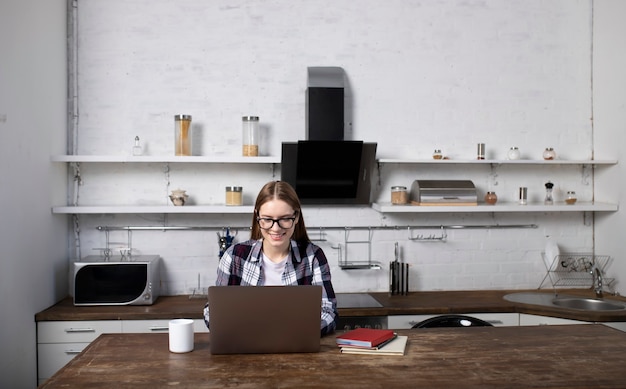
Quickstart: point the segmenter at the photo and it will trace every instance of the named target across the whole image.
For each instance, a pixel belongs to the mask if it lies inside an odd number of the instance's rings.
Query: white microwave
[[[160,256],[144,255],[141,256],[134,256],[124,260],[120,257],[112,257],[106,260],[98,256],[87,256],[82,261],[73,263],[71,282],[70,288],[75,306],[114,305],[152,305],[160,295]]]

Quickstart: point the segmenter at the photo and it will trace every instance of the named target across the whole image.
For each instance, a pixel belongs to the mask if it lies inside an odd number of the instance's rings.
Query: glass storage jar
[[[520,152],[518,148],[519,147],[511,147],[507,154],[508,159],[511,160],[516,160],[520,159]]]
[[[496,204],[498,198],[495,192],[489,191],[489,193],[488,191],[484,197],[484,199],[486,204],[492,205]]]
[[[408,204],[408,197],[407,188],[404,186],[393,186],[391,189],[391,203],[394,205]]]
[[[192,118],[191,115],[175,115],[175,156],[192,156],[192,148],[191,125]]]
[[[259,156],[259,116],[242,116],[242,132],[243,156]]]
[[[546,160],[552,160],[556,159],[556,153],[553,148],[549,147],[545,149],[543,153],[543,159]]]
[[[435,159],[438,160],[443,159],[443,155],[440,149],[435,149],[432,156],[434,160]]]
[[[238,206],[243,205],[242,187],[238,186],[227,186],[225,189],[226,198],[225,199],[225,204],[231,206]]]
[[[575,204],[577,200],[577,197],[575,191],[569,191],[568,190],[567,195],[565,200],[566,204],[571,205]]]

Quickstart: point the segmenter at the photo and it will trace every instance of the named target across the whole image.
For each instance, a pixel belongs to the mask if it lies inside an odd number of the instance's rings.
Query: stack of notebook
[[[391,330],[364,328],[360,328],[346,332],[336,337],[336,342],[342,353],[357,354],[397,355],[404,355],[408,337],[406,336],[399,336]]]

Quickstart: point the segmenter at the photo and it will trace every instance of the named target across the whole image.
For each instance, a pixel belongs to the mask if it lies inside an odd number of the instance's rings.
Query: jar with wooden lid
[[[404,186],[393,186],[391,189],[391,204],[396,205],[400,205],[407,204],[408,202],[408,197],[407,188]]]
[[[225,204],[228,206],[239,206],[243,205],[242,187],[238,186],[226,186],[226,193]]]

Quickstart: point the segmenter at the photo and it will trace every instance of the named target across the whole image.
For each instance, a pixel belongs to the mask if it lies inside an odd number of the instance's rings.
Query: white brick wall
[[[307,66],[342,66],[348,75],[354,108],[349,137],[377,143],[379,158],[428,158],[436,147],[452,158],[474,159],[477,141],[486,143],[488,158],[504,159],[510,146],[519,146],[525,158],[539,159],[545,146],[554,147],[561,158],[586,159],[594,153],[591,123],[591,3],[587,1],[405,1],[236,1],[166,0],[104,1],[78,1],[79,29],[79,103],[78,154],[129,154],[135,135],[139,135],[151,155],[173,154],[173,114],[193,114],[196,155],[239,155],[241,148],[241,116],[252,114],[261,117],[264,137],[261,154],[279,156],[281,142],[304,139],[304,106]],[[412,290],[503,288],[535,288],[545,275],[541,255],[546,235],[555,236],[564,250],[587,251],[593,248],[593,227],[578,213],[530,214],[382,215],[372,210],[306,208],[308,226],[352,225],[539,224],[537,229],[448,231],[447,243],[409,242],[406,231],[375,231],[372,258],[386,265],[393,257],[394,242],[399,241],[404,259],[411,263]],[[185,188],[198,204],[222,203],[224,185],[243,185],[248,205],[262,184],[274,177],[267,166],[223,166],[173,165],[167,178],[160,164],[128,166],[82,164],[84,184],[81,188],[81,204],[161,204],[166,201],[167,186]],[[383,165],[377,200],[388,200],[390,185],[410,185],[413,180],[440,177],[473,179],[481,195],[494,189],[502,200],[513,200],[518,186],[529,186],[530,201],[541,201],[546,180],[555,181],[557,201],[566,190],[576,190],[581,200],[593,199],[593,182],[585,179],[581,167],[559,167],[433,168],[424,169],[413,166]],[[133,245],[140,253],[161,255],[164,259],[163,279],[168,294],[186,293],[196,286],[199,273],[203,287],[214,282],[218,248],[215,232],[169,232],[133,232]],[[333,264],[334,287],[340,291],[387,291],[387,271],[345,271],[338,269],[336,244],[343,243],[343,231],[331,231],[328,243],[320,243]],[[98,225],[161,225],[162,216],[81,216],[81,253],[86,256],[104,244],[104,234],[95,230]],[[168,216],[168,225],[249,225],[249,216]],[[356,246],[349,253],[365,257]]]

